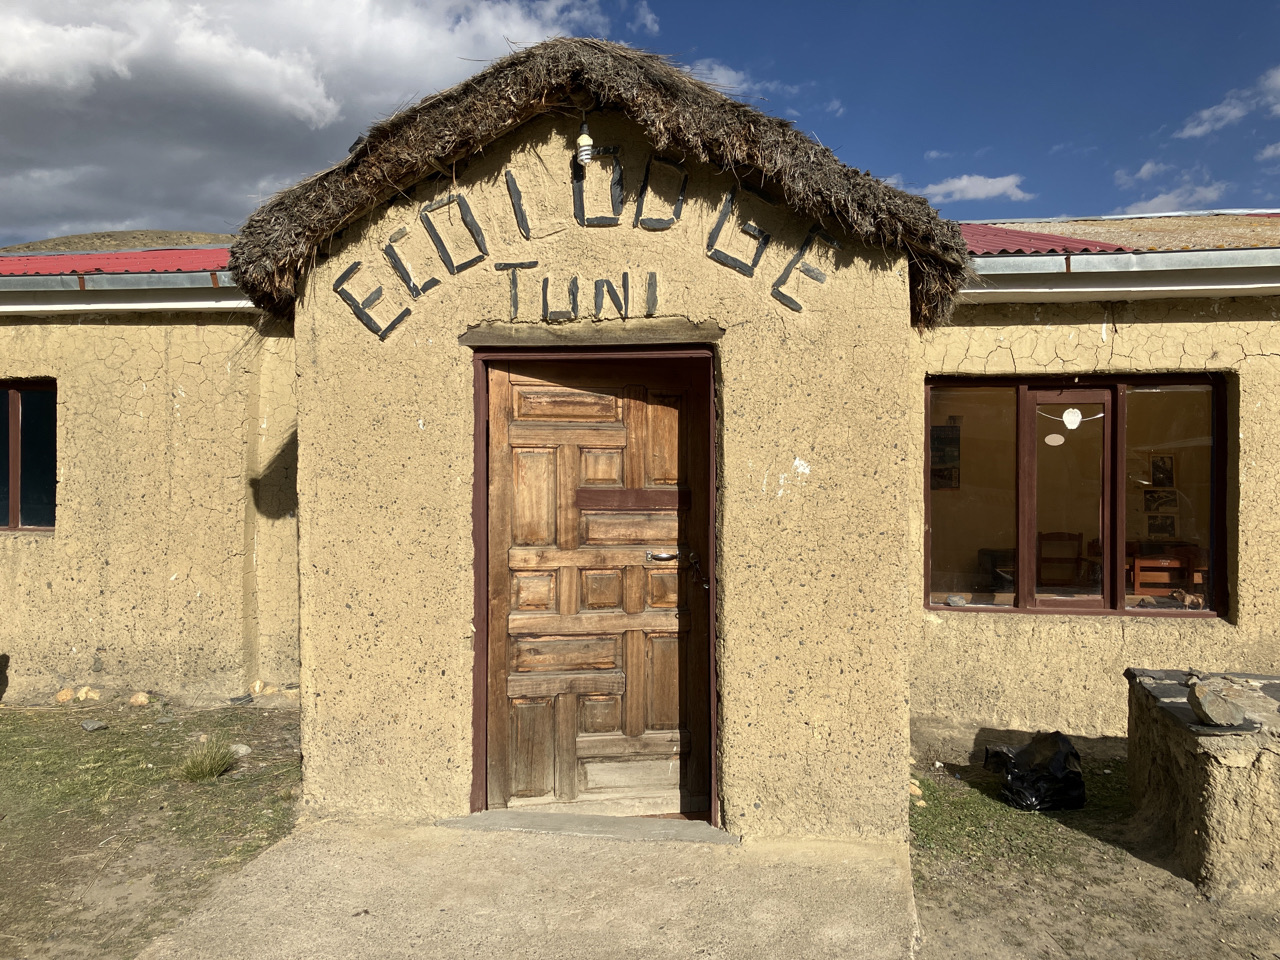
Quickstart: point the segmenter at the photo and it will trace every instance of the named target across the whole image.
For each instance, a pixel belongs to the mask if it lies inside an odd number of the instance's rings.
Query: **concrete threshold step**
[[[463,817],[437,821],[436,826],[490,832],[505,831],[558,834],[629,841],[657,841],[736,845],[740,843],[740,838],[705,822],[656,818],[597,815],[556,812],[509,810],[492,810]]]

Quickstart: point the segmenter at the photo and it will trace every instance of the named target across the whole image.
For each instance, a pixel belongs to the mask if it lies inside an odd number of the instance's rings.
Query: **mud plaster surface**
[[[44,701],[63,687],[89,685],[102,690],[153,689],[188,700],[239,694],[261,672],[259,658],[265,650],[268,679],[286,683],[295,677],[296,613],[294,538],[288,523],[260,522],[248,482],[258,460],[268,460],[293,427],[291,338],[261,338],[241,319],[218,315],[82,316],[69,323],[13,318],[0,325],[4,377],[53,377],[58,391],[58,476],[56,529],[52,532],[0,532],[0,652],[10,656],[6,702]],[[274,382],[266,391],[259,388],[263,369]],[[254,620],[256,636],[249,645],[246,618]]]
[[[519,271],[519,324],[541,321],[541,279],[547,277],[551,310],[568,309],[568,281],[579,277],[581,317],[561,325],[591,339],[594,280],[630,274],[632,316],[643,312],[645,277],[658,274],[658,317],[724,328],[717,359],[721,394],[720,667],[722,785],[726,823],[746,835],[795,833],[902,838],[906,825],[900,790],[906,755],[905,661],[911,584],[899,573],[911,560],[909,473],[919,462],[903,443],[914,391],[905,263],[847,245],[839,254],[820,244],[806,258],[828,276],[822,284],[796,274],[785,288],[805,305],[802,314],[787,310],[769,294],[811,224],[745,193],[742,209],[774,237],[751,279],[707,258],[706,239],[734,179],[691,163],[683,215],[670,231],[653,232],[633,227],[635,197],[649,149],[632,126],[608,114],[590,117],[596,145],[618,145],[625,172],[625,207],[620,227],[580,228],[572,216],[568,148],[577,124],[540,119],[492,147],[453,184],[437,180],[352,227],[309,277],[298,320],[304,728],[308,798],[321,810],[452,817],[466,812],[471,779],[472,588],[472,355],[456,339],[475,323],[510,323],[510,277],[494,263],[539,261],[539,268]],[[449,277],[417,217],[419,206],[454,190],[464,193],[486,237],[490,259]],[[371,312],[382,327],[406,307],[412,312],[383,342],[364,328],[331,290],[336,278],[356,260],[363,264],[347,285],[357,299],[384,290]],[[389,267],[382,248],[403,228],[395,243],[419,286],[434,276],[441,284],[414,300]],[[503,172],[516,173],[530,220],[531,240],[517,232]],[[588,169],[588,214],[608,213],[600,197],[609,172],[602,163]],[[721,245],[749,259],[752,242],[731,219]],[[468,243],[450,204],[437,216],[456,250]],[[617,315],[606,297],[603,317]]]
[[[912,715],[920,729],[935,721],[974,733],[981,727],[1022,730],[1055,729],[1083,736],[1123,736],[1126,729],[1125,667],[1198,669],[1266,673],[1280,672],[1280,642],[1273,627],[1280,615],[1280,572],[1275,563],[1275,544],[1280,541],[1280,460],[1280,335],[1275,331],[1276,304],[1270,299],[1162,301],[1108,304],[985,305],[960,308],[953,326],[924,334],[919,343],[917,393],[911,401],[914,455],[924,457],[922,382],[926,374],[1011,375],[1019,376],[1188,372],[1228,373],[1227,581],[1232,598],[1229,610],[1217,620],[1000,614],[919,610],[924,580],[918,560],[909,571],[921,626],[911,656]],[[923,557],[923,462],[913,472],[913,554]],[[957,759],[968,749],[959,735],[949,744],[932,744]]]
[[[1138,823],[1144,824],[1152,837],[1164,840],[1184,875],[1215,895],[1274,895],[1280,891],[1280,722],[1276,699],[1262,690],[1280,688],[1280,677],[1255,677],[1264,687],[1244,682],[1227,686],[1227,693],[1257,732],[1215,736],[1190,725],[1197,720],[1186,700],[1185,675],[1170,683],[1140,675],[1129,683],[1129,749],[1131,782]]]

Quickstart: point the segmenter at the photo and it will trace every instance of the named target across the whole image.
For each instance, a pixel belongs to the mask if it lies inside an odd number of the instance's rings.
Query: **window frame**
[[[1184,375],[1086,375],[1063,377],[993,377],[934,375],[926,377],[924,395],[924,607],[931,611],[1013,614],[1050,614],[1227,619],[1229,599],[1226,550],[1228,441],[1226,375],[1189,373]],[[1139,386],[1211,386],[1210,580],[1205,592],[1211,610],[1129,608],[1125,606],[1125,511],[1122,501],[1125,491],[1127,390]],[[1016,391],[1015,419],[1017,564],[1013,606],[979,605],[953,606],[931,601],[932,555],[932,499],[930,483],[933,387],[1013,387]],[[1038,394],[1059,393],[1059,402],[1074,402],[1069,395],[1101,391],[1109,393],[1110,428],[1104,450],[1102,519],[1105,559],[1101,604],[1094,600],[1036,598],[1034,589],[1023,589],[1034,582],[1035,551],[1025,546],[1034,541],[1036,474],[1035,411]]]
[[[21,525],[21,408],[19,391],[45,391],[54,393],[56,406],[57,380],[50,378],[34,378],[29,379],[0,379],[0,390],[5,408],[2,414],[8,417],[8,439],[9,501],[7,505],[0,505],[0,533],[28,532],[41,533],[53,533],[55,526]],[[56,422],[55,418],[55,445],[56,441]],[[55,505],[56,501],[56,484],[55,480]]]

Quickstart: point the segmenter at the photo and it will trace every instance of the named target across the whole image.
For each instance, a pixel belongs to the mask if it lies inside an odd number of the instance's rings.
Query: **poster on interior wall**
[[[1177,517],[1169,514],[1147,514],[1147,539],[1152,540],[1166,540],[1177,539]]]
[[[1171,488],[1175,486],[1174,458],[1173,454],[1152,454],[1150,458],[1151,470],[1151,486],[1158,488]]]
[[[948,424],[932,426],[930,440],[930,472],[932,489],[960,489],[960,442],[961,424],[950,422]]]
[[[1147,513],[1156,513],[1173,514],[1178,512],[1178,495],[1175,489],[1148,489],[1143,491],[1143,510]]]

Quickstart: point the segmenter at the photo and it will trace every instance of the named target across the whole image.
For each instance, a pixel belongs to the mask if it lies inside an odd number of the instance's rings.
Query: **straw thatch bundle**
[[[966,248],[957,224],[941,219],[923,198],[909,195],[838,161],[832,152],[794,129],[791,124],[733,100],[658,56],[604,41],[588,39],[553,39],[509,56],[463,82],[375,124],[344,161],[274,196],[249,218],[232,247],[230,265],[241,288],[261,307],[277,317],[291,319],[300,277],[325,239],[403,190],[431,175],[454,176],[465,159],[535,116],[553,111],[579,117],[584,109],[618,109],[642,127],[658,150],[675,150],[746,177],[754,170],[780,189],[790,206],[873,245],[904,252],[909,259],[912,319],[928,327],[946,318],[967,270]]]

